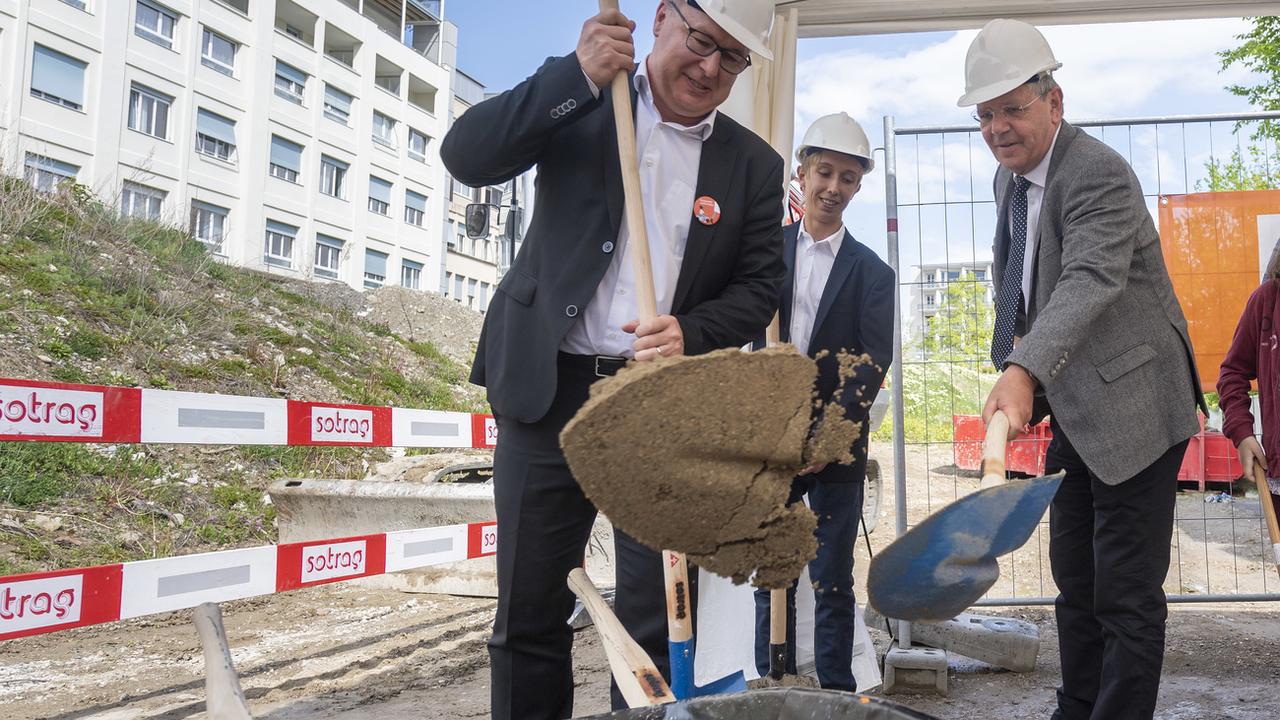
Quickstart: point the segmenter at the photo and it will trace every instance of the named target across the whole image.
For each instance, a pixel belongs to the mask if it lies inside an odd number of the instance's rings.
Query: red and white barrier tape
[[[497,548],[496,522],[483,522],[215,552],[60,571],[0,577],[0,641],[193,607],[208,602],[218,603],[351,579],[493,555]]]
[[[455,448],[494,448],[497,432],[492,415],[400,408],[307,402],[279,399],[32,381],[0,378],[0,441],[53,441],[135,443],[364,446]]]

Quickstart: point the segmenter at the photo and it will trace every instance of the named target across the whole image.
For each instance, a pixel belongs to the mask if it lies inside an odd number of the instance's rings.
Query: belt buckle
[[[616,361],[623,360],[623,358],[610,356],[595,355],[594,358],[594,374],[598,377],[609,377],[616,374],[616,370],[613,372],[604,372],[601,368],[601,361]]]

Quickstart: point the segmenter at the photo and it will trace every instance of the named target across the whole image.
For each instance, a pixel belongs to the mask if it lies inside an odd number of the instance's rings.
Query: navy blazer
[[[624,214],[624,199],[610,89],[594,98],[574,54],[549,60],[535,74],[511,90],[472,107],[457,120],[441,144],[441,158],[456,180],[471,186],[499,184],[537,165],[536,199],[530,225],[520,251],[491,300],[478,346],[470,381],[486,386],[493,412],[526,423],[543,418],[556,393],[558,348],[599,286],[609,266]],[[722,209],[718,221],[708,226],[692,219],[671,310],[680,324],[688,356],[745,344],[762,331],[776,310],[784,268],[781,256],[782,158],[764,141],[722,113],[717,116],[712,134],[703,143],[694,197],[713,197]]]
[[[869,411],[893,359],[893,316],[897,278],[892,269],[871,250],[860,243],[846,230],[821,297],[808,346],[808,356],[814,357],[824,350],[829,354],[818,361],[818,374],[815,386],[818,398],[825,403],[831,400],[839,382],[836,354],[841,350],[871,355],[874,365],[861,365],[847,383],[842,398],[846,417],[860,424],[863,432],[853,449],[855,460],[853,466],[828,466],[819,479],[831,481],[861,481],[865,475],[869,429]],[[780,334],[782,342],[790,342],[791,311],[795,294],[794,269],[798,234],[801,222],[784,227],[784,259],[787,270],[780,297]]]

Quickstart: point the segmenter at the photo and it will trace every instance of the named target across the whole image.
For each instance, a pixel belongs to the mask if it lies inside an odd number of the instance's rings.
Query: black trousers
[[[1046,454],[1046,473],[1066,470],[1066,476],[1050,507],[1050,554],[1053,577],[1060,591],[1056,605],[1062,676],[1054,720],[1151,720],[1155,709],[1164,652],[1167,605],[1163,584],[1169,568],[1177,475],[1188,441],[1179,442],[1137,475],[1117,485],[1106,485],[1090,472],[1060,427],[1052,422],[1053,437]]]
[[[865,473],[852,478],[849,467],[830,465],[821,473],[796,477],[788,504],[799,502],[807,493],[810,507],[819,520],[815,532],[818,542],[817,554],[808,567],[814,592],[814,661],[820,687],[855,692],[856,683],[852,673],[852,664],[855,628],[855,605],[853,569],[853,552],[863,505]],[[769,641],[770,592],[758,588],[755,593],[756,609],[755,659],[758,672],[764,677],[769,671],[768,647]],[[796,674],[796,636],[795,581],[787,590],[787,617],[788,673]]]
[[[572,476],[559,445],[559,433],[586,400],[589,387],[597,378],[592,370],[560,364],[557,395],[547,415],[536,423],[522,423],[498,416],[499,439],[494,459],[494,486],[498,529],[497,565],[499,598],[489,650],[491,665],[491,710],[494,720],[547,720],[572,717],[573,685],[571,656],[573,637],[567,622],[575,601],[565,582],[570,570],[582,565],[585,549],[597,512]],[[617,580],[615,611],[622,623],[667,676],[665,597],[660,555],[621,533],[615,533]],[[615,691],[615,708],[622,700]]]

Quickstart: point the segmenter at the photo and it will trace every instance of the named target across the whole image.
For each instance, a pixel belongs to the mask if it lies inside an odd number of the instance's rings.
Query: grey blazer
[[[1027,332],[1007,360],[1024,367],[1038,380],[1044,393],[1037,410],[1050,412],[1092,472],[1106,484],[1116,485],[1136,475],[1174,445],[1199,431],[1195,408],[1206,411],[1185,319],[1166,271],[1158,235],[1135,175],[1125,159],[1103,143],[1063,121],[1051,159],[1037,229],[1032,290],[1027,315]],[[993,281],[1000,288],[1009,242],[1007,222],[1012,173],[1001,167],[994,178],[998,217],[993,258]]]

